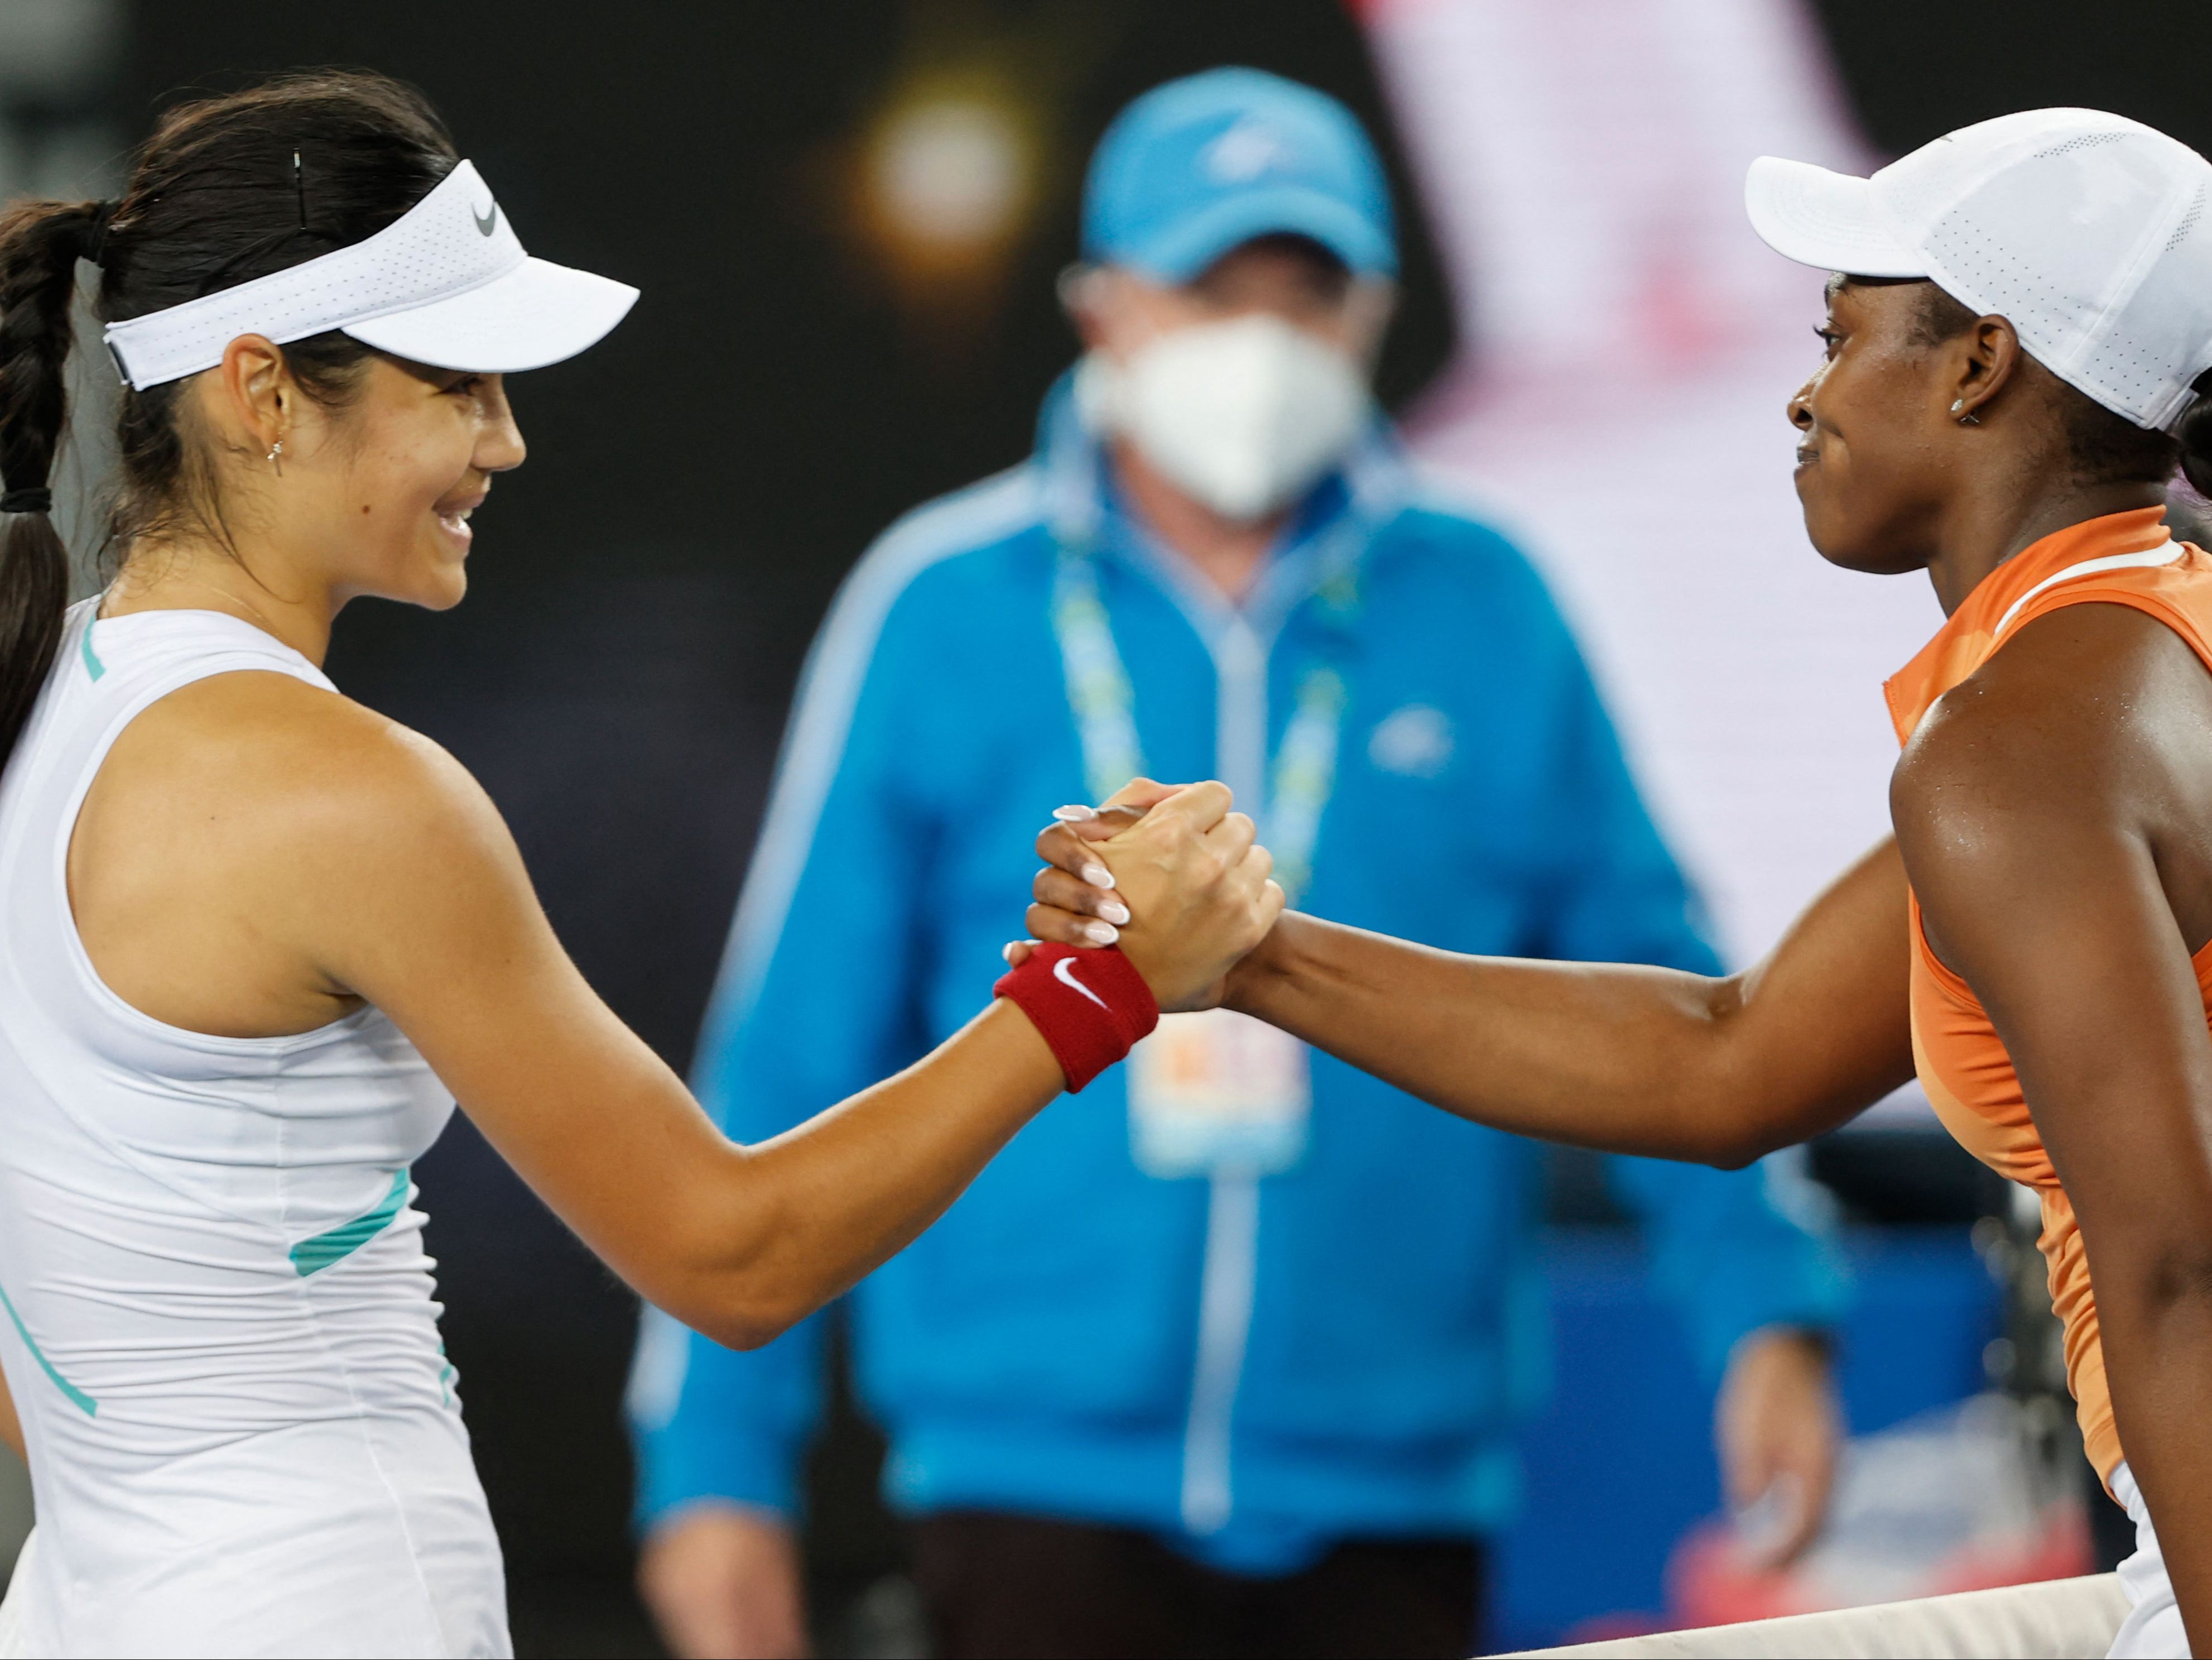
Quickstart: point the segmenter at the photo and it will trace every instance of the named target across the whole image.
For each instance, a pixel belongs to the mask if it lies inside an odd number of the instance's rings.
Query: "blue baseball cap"
[[[1337,100],[1307,86],[1249,68],[1224,68],[1167,83],[1135,100],[1113,121],[1093,155],[1086,185],[1084,216],[1085,256],[1097,262],[1129,266],[1165,283],[1188,283],[1237,246],[1264,235],[1287,233],[1308,236],[1334,253],[1358,277],[1395,276],[1397,260],[1389,194],[1375,149],[1355,117]]]

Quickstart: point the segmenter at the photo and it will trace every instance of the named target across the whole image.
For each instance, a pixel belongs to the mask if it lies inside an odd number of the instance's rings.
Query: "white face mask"
[[[1369,399],[1365,380],[1351,357],[1274,315],[1255,313],[1231,320],[1186,327],[1159,336],[1121,362],[1094,350],[1081,364],[1075,389],[1082,417],[1092,430],[1124,435],[1172,483],[1225,518],[1247,521],[1264,517],[1298,497],[1350,450],[1369,423]]]

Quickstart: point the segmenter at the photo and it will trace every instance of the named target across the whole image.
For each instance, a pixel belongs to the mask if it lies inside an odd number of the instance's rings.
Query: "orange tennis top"
[[[2012,1061],[1973,991],[1929,949],[1916,896],[1911,902],[1911,1024],[1917,1073],[1940,1120],[1967,1151],[2005,1177],[2039,1193],[2044,1225],[2040,1240],[2055,1308],[2063,1324],[2066,1366],[2089,1457],[2107,1484],[2124,1456],[2115,1427],[2102,1355],[2094,1293],[2075,1216],[2029,1114]],[[2087,603],[2119,604],[2142,611],[2174,629],[2212,669],[2212,558],[2191,544],[2172,541],[2154,508],[2091,520],[2044,538],[2002,564],[1982,581],[1927,646],[1884,687],[1900,743],[1906,742],[1936,699],[1972,674],[2025,623],[2065,606]],[[2192,959],[2212,1023],[2212,943]]]

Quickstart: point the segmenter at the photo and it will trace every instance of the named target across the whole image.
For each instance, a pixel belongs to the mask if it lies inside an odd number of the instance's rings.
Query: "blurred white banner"
[[[1822,274],[1790,265],[1758,242],[1742,215],[1742,175],[1753,157],[1769,152],[1863,171],[1874,161],[1851,132],[1814,27],[1793,0],[1381,0],[1364,12],[1458,298],[1464,357],[1412,423],[1417,452],[1468,489],[1539,560],[1583,638],[1660,824],[1709,900],[1723,950],[1737,964],[1762,953],[1819,889],[1887,830],[1886,782],[1896,753],[1879,688],[1942,620],[1923,577],[1872,578],[1832,569],[1808,545],[1790,480],[1795,438],[1784,404],[1817,360]]]

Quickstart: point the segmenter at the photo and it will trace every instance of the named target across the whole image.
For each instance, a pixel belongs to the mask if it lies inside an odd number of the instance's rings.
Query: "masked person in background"
[[[1425,490],[1371,407],[1366,378],[1391,307],[1395,240],[1379,163],[1349,112],[1310,88],[1231,69],[1163,86],[1125,111],[1099,146],[1085,196],[1086,260],[1064,287],[1086,355],[1048,402],[1034,458],[896,526],[857,567],[816,643],[696,1067],[699,1091],[735,1136],[767,1137],[922,1051],[963,1017],[997,966],[1007,895],[1027,880],[1039,800],[1100,800],[1133,775],[1221,777],[1259,814],[1284,887],[1309,912],[1456,949],[1716,969],[1572,641],[1528,564],[1501,535]],[[1484,1540],[1512,1519],[1515,1432],[1544,1368],[1532,1249],[1540,1147],[1456,1122],[1253,1021],[1219,1012],[1170,1018],[1082,1102],[1026,1128],[931,1232],[853,1296],[860,1394],[890,1436],[887,1497],[915,1522],[915,1571],[940,1655],[1467,1653],[1479,1626]],[[656,1320],[643,1335],[631,1400],[641,1453],[644,1593],[682,1654],[793,1654],[806,1643],[793,1522],[796,1472],[825,1393],[818,1320],[757,1353],[732,1353]],[[1837,1432],[1821,1337],[1840,1297],[1821,1245],[1771,1207],[1762,1175],[1619,1160],[1614,1186],[1656,1233],[1658,1265],[1722,1393],[1719,1438],[1730,1495],[1788,1494],[1793,1548],[1820,1514]],[[886,933],[884,893],[913,900]]]

